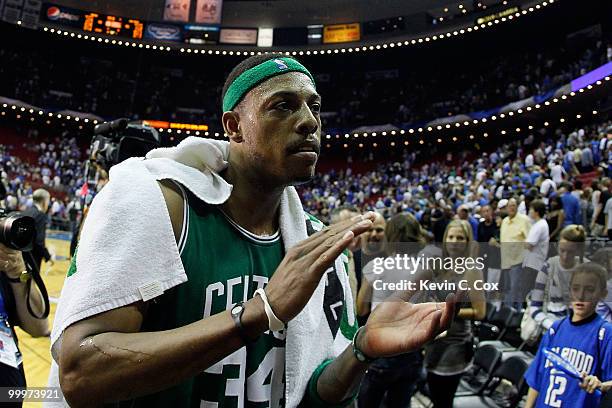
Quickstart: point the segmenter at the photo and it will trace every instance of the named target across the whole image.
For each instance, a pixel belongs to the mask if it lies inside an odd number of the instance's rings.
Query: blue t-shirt
[[[605,322],[596,312],[592,317],[577,323],[571,323],[570,316],[555,322],[542,339],[536,357],[525,374],[525,378],[529,386],[538,392],[535,408],[554,407],[569,407],[598,408],[601,398],[588,393],[579,387],[580,380],[570,376],[558,369],[543,356],[542,348],[549,348],[568,359],[580,372],[584,371],[591,375],[595,375],[603,382],[612,380],[612,324]]]
[[[578,199],[573,195],[569,192],[567,192],[561,196],[561,197],[565,218],[564,217],[563,227],[573,224],[579,225],[582,223],[581,214],[580,203]]]

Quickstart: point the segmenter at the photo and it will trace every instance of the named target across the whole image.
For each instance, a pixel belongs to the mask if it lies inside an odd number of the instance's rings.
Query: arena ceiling
[[[459,4],[459,1],[439,0],[270,0],[266,1],[252,0],[225,0],[223,7],[223,25],[237,27],[282,27],[303,26],[314,24],[346,23],[367,21],[414,14],[442,7],[451,4]],[[57,0],[57,4],[77,9],[95,11],[106,14],[127,16],[150,21],[161,20],[165,1],[161,0]],[[469,4],[472,0],[466,0]]]

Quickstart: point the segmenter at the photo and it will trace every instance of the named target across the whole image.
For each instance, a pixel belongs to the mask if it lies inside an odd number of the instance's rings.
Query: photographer
[[[37,337],[48,336],[49,330],[47,318],[41,319],[34,318],[28,310],[26,302],[27,297],[26,288],[30,275],[23,273],[26,269],[21,252],[8,248],[0,243],[0,341],[2,341],[2,350],[0,350],[0,386],[7,387],[25,387],[26,383],[20,354],[18,350],[16,334],[13,328],[16,324],[32,336]],[[30,285],[30,301],[33,311],[39,315],[43,313],[43,297],[35,285]]]

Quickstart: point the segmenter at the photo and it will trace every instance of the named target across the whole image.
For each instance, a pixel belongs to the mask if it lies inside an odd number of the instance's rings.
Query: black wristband
[[[234,322],[234,323],[238,330],[238,333],[242,340],[246,345],[253,343],[258,339],[250,339],[247,335],[245,329],[241,321],[245,308],[244,302],[239,302],[230,310],[230,314]]]
[[[360,332],[365,326],[362,326],[356,331],[352,341],[352,348],[354,355],[357,359],[359,361],[363,363],[371,363],[377,359],[369,356],[368,356],[360,350],[356,343],[357,343],[357,338]]]

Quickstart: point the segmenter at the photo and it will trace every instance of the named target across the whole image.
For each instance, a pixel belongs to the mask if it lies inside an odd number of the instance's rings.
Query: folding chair
[[[456,396],[463,396],[476,395],[482,392],[490,380],[492,374],[499,364],[503,353],[491,345],[479,346],[475,353],[472,366],[463,376],[460,382]]]
[[[453,408],[511,408],[516,407],[518,403],[526,392],[527,388],[526,383],[523,376],[528,366],[527,362],[518,357],[511,357],[500,365],[495,371],[491,379],[485,388],[481,395],[465,396],[455,396]]]

